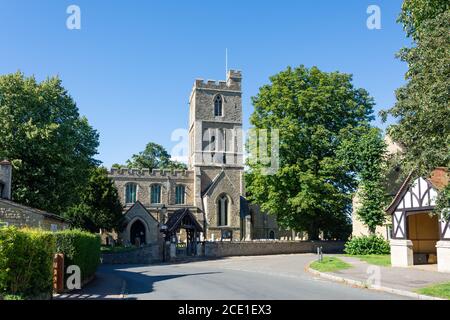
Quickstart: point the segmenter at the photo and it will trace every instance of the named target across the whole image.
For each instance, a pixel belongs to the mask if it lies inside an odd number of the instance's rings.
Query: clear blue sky
[[[259,87],[268,82],[268,77],[291,65],[317,66],[324,71],[339,71],[353,74],[355,86],[366,88],[377,103],[377,111],[391,106],[395,101],[394,90],[403,84],[406,65],[395,58],[395,54],[401,47],[409,44],[400,25],[395,22],[401,7],[401,0],[293,0],[265,1],[261,0],[195,1],[166,1],[44,0],[36,1],[14,0],[0,0],[0,75],[19,70],[40,80],[52,75],[59,75],[64,85],[77,103],[80,111],[100,133],[99,158],[107,167],[116,162],[123,163],[134,153],[140,152],[148,141],[160,143],[170,151],[176,142],[171,141],[171,133],[178,128],[187,128],[188,116],[188,97],[195,78],[222,80],[225,76],[225,48],[229,49],[229,67],[242,70],[244,78],[244,127],[248,127],[248,118],[252,111],[251,97],[257,93]],[[366,27],[367,7],[373,3],[381,7],[382,30],[370,30]],[[76,3],[81,9],[81,30],[66,29],[67,7]]]

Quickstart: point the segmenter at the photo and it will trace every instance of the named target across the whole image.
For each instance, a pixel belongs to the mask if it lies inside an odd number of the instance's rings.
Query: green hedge
[[[351,255],[381,255],[390,254],[390,246],[389,242],[384,239],[383,237],[375,235],[370,235],[372,236],[367,236],[355,237],[350,240],[346,242],[344,252]]]
[[[100,262],[100,252],[101,240],[99,235],[79,230],[66,230],[54,233],[56,240],[56,252],[64,254],[64,260],[65,268],[71,265],[75,265],[80,266],[82,282],[94,275]]]
[[[7,297],[10,295],[21,297],[33,297],[33,298],[52,295],[52,269],[53,257],[55,250],[55,239],[52,233],[40,230],[22,229],[18,229],[14,227],[2,227],[0,230],[0,295]]]
[[[93,276],[100,262],[100,236],[79,230],[67,230],[54,233],[37,229],[19,229],[15,227],[0,227],[0,297],[7,298],[43,298],[48,297],[52,294],[53,286],[53,257],[56,252],[65,254],[65,268],[71,265],[76,265],[80,267],[82,281]]]

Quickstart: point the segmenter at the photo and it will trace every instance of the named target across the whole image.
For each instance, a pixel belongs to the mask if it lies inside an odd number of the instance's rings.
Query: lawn
[[[322,261],[323,262],[316,261],[311,264],[310,267],[315,270],[322,272],[332,272],[340,270],[347,269],[352,267],[351,265],[335,257],[324,257]]]
[[[422,288],[417,290],[418,293],[431,296],[447,299],[450,299],[450,282],[446,283],[444,283],[430,286],[428,287]]]
[[[391,266],[391,262],[390,255],[346,255],[349,257],[357,258],[370,264],[381,266]]]

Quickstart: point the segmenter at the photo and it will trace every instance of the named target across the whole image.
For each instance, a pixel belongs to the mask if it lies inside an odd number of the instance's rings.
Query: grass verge
[[[347,269],[352,267],[351,265],[335,257],[324,257],[322,261],[322,262],[317,261],[313,262],[310,266],[311,268],[320,272],[332,272],[340,270]]]
[[[450,299],[450,282],[446,282],[448,283],[443,283],[419,289],[415,292],[422,294],[437,297],[446,299]]]
[[[391,266],[391,264],[390,255],[345,255],[349,257],[357,258],[370,264],[381,266]]]

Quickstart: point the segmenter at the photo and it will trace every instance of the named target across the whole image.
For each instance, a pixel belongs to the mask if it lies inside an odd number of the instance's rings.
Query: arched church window
[[[221,116],[223,115],[222,104],[223,106],[223,101],[221,96],[219,95],[217,95],[214,100],[214,115],[217,116]]]
[[[179,186],[176,186],[176,204],[185,204],[185,186],[181,185],[177,185]]]
[[[154,184],[156,185],[152,185],[150,189],[151,189],[151,199],[150,199],[152,204],[157,204],[161,203],[161,186],[158,184]]]
[[[218,226],[227,226],[228,224],[228,215],[229,201],[227,196],[226,195],[222,195],[218,200],[218,204],[217,206],[218,210],[217,215],[218,213]]]
[[[136,202],[137,194],[137,185],[134,183],[129,183],[126,185],[125,200],[126,204],[132,204]]]
[[[216,147],[215,149],[215,136],[213,136],[211,137],[211,141],[210,148],[211,146],[211,151],[215,151]]]
[[[270,239],[274,240],[275,238],[275,233],[272,229],[269,233],[269,239]]]

